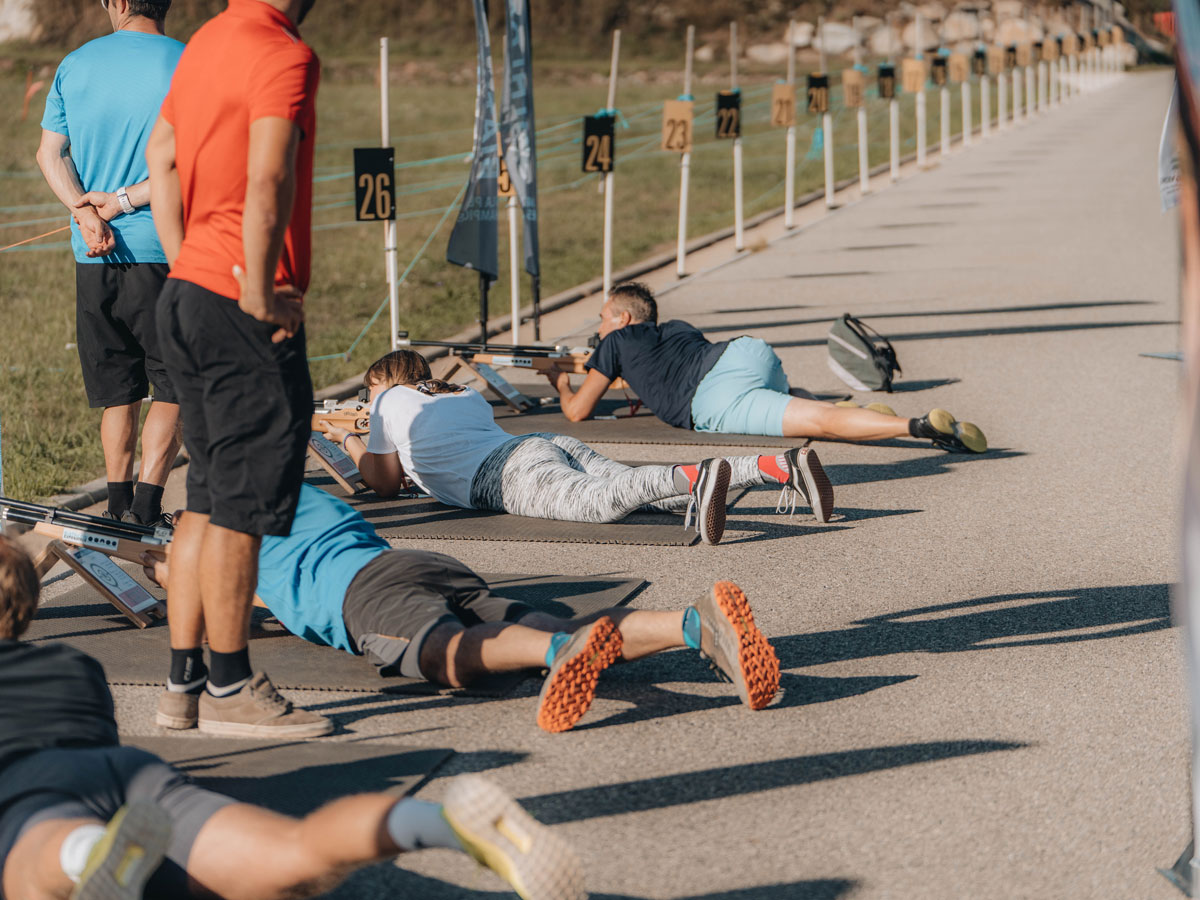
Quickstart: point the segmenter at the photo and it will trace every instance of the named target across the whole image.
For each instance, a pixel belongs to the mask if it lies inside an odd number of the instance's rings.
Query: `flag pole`
[[[398,274],[396,224],[394,219],[385,221],[384,245],[386,274],[388,286],[390,332],[389,337],[391,350],[396,350],[399,346]],[[387,148],[390,144],[389,51],[389,38],[380,37],[380,83],[381,123],[381,146]]]
[[[682,153],[680,159],[680,194],[677,236],[677,258],[676,273],[678,278],[682,278],[686,273],[686,252],[689,186],[690,174],[690,150]],[[692,78],[695,26],[690,24],[687,29],[684,86],[683,96],[690,98],[692,94]]]
[[[611,166],[609,170],[603,175],[604,208],[603,290],[605,299],[611,294],[612,284],[613,193],[613,173]],[[616,126],[616,116],[615,105],[617,74],[620,44],[620,29],[614,29],[613,36],[610,75],[606,110],[614,119],[613,123],[614,133]]]
[[[796,128],[793,115],[793,123],[787,126],[785,140],[785,206],[784,225],[786,229],[794,229],[795,181]],[[795,79],[795,44],[794,40],[795,20],[791,19],[788,26],[787,39],[788,47],[787,70],[787,84],[794,89]]]
[[[735,250],[741,252],[744,248],[743,172],[743,163],[740,112],[740,103],[739,112],[738,132],[733,141],[735,232]],[[738,93],[738,59],[737,22],[733,20],[730,24],[730,44],[731,90]]]

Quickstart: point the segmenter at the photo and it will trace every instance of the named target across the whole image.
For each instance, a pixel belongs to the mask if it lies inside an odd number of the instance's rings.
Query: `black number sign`
[[[719,139],[734,139],[740,137],[741,131],[741,91],[720,91],[716,98],[716,127],[715,136]]]
[[[810,114],[822,114],[829,111],[829,85],[828,76],[824,74],[809,74],[807,81],[807,109]]]
[[[357,148],[353,150],[354,157],[355,199],[356,220],[361,221],[395,220],[395,201],[394,148],[384,148]]]
[[[895,97],[896,89],[896,74],[894,65],[886,64],[881,64],[878,70],[878,90],[880,98],[885,99],[891,99]]]
[[[1017,49],[1015,44],[1010,44],[1005,51],[1005,66],[1010,69],[1016,67],[1017,63]]]
[[[947,58],[939,55],[932,58],[932,79],[934,84],[940,87],[947,85]]]
[[[613,116],[586,116],[584,120],[582,171],[586,173],[609,172],[613,170],[615,154],[615,120]]]
[[[1061,36],[1056,38],[1056,42],[1058,51],[1058,54],[1060,57],[1064,55],[1064,40]]]
[[[1032,51],[1031,60],[1032,64],[1036,64],[1041,61],[1042,57],[1043,45],[1042,41],[1035,41],[1032,46]]]
[[[982,76],[986,74],[987,68],[987,55],[985,50],[981,49],[977,49],[974,53],[972,60],[972,70],[975,75]]]

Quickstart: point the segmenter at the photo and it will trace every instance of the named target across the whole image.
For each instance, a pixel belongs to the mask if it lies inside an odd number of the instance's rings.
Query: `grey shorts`
[[[0,873],[2,877],[4,862],[19,838],[34,825],[53,819],[93,818],[108,822],[121,806],[133,800],[149,800],[161,806],[172,820],[172,833],[167,855],[147,886],[145,898],[190,898],[186,868],[191,848],[202,826],[220,809],[236,801],[196,786],[189,778],[150,753],[131,747],[47,749],[20,758],[0,773]]]
[[[359,653],[368,656],[384,675],[401,675],[422,678],[418,663],[421,644],[434,627],[444,623],[459,623],[467,627],[485,622],[514,621],[534,610],[526,604],[495,596],[477,574],[453,557],[431,551],[395,549],[384,552],[361,569],[347,589],[343,605],[343,617],[349,635]]]

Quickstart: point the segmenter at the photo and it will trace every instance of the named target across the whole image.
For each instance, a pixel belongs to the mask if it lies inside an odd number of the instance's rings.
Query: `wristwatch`
[[[129,199],[126,186],[121,186],[116,193],[117,198],[123,213],[130,214],[135,211],[135,207]]]

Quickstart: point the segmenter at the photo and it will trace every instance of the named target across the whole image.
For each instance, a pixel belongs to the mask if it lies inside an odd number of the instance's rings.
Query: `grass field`
[[[48,496],[101,473],[102,459],[96,431],[100,412],[86,409],[75,351],[73,261],[63,234],[0,254],[0,415],[5,491],[21,499]],[[391,127],[398,168],[398,237],[401,272],[408,271],[400,291],[401,325],[415,337],[447,336],[473,320],[477,305],[477,275],[445,263],[445,250],[471,148],[474,95],[473,47],[462,47],[462,61],[393,58]],[[310,354],[327,358],[312,363],[313,381],[318,387],[360,371],[386,348],[386,312],[362,338],[350,359],[344,355],[386,296],[381,226],[353,222],[352,148],[379,142],[379,99],[368,50],[352,64],[327,59],[320,92],[314,200],[314,271],[306,307]],[[534,80],[537,110],[543,298],[600,274],[603,200],[594,177],[580,174],[580,117],[605,105],[607,58],[538,60]],[[661,103],[681,93],[680,75],[657,60],[623,60],[617,103],[625,123],[617,129],[614,264],[617,270],[653,252],[674,247],[678,194],[678,155],[659,151]],[[35,100],[28,120],[0,132],[1,247],[65,224],[66,215],[42,180],[34,162],[44,90]],[[726,63],[697,68],[695,143],[692,160],[689,232],[693,237],[733,223],[731,144],[714,138],[713,95],[727,83]],[[783,203],[784,132],[769,125],[769,97],[777,73],[760,70],[742,74],[746,216]],[[815,120],[800,105],[798,112],[797,193],[819,187],[824,177],[820,152],[811,152]],[[858,171],[854,112],[840,109],[840,90],[834,90],[836,173],[842,179]],[[869,99],[872,165],[887,159],[887,104]],[[0,76],[0,101],[15,123],[24,88],[24,68],[20,63]],[[508,311],[507,244],[501,234],[501,275],[490,296],[493,315]],[[912,95],[901,98],[904,153],[915,146]],[[929,141],[939,134],[937,91],[929,91]],[[954,89],[953,128],[958,129],[959,102]]]

